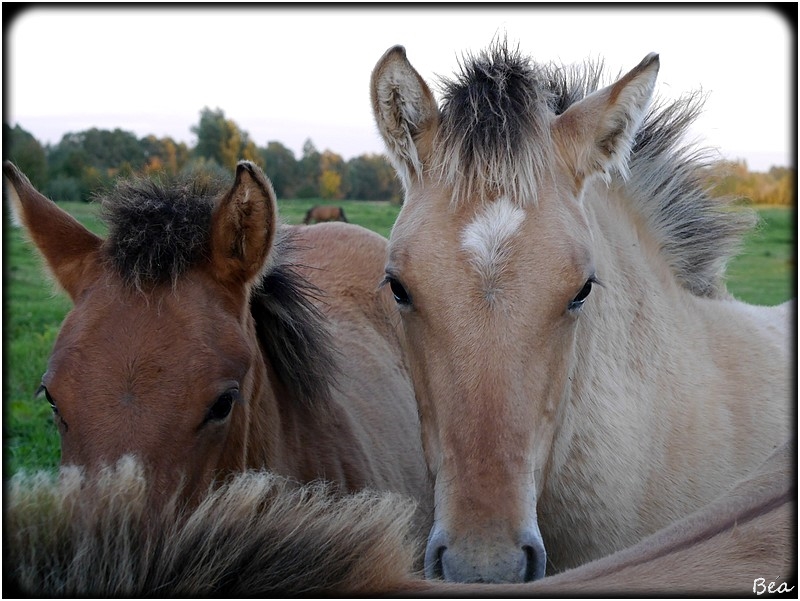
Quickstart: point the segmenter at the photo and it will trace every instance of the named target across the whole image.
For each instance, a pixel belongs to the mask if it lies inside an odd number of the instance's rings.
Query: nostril
[[[532,546],[527,545],[522,547],[525,553],[526,561],[524,576],[524,582],[530,582],[544,577],[546,562],[546,557],[544,549],[537,550]]]
[[[445,579],[444,555],[447,548],[447,536],[440,530],[434,528],[431,533],[426,548],[424,560],[424,571],[426,579]]]
[[[434,554],[433,559],[430,566],[430,570],[432,578],[439,579],[444,579],[443,556],[447,548],[444,546],[442,546],[437,548]]]
[[[525,555],[525,560],[524,581],[528,582],[540,579],[545,576],[547,561],[547,554],[542,536],[537,524],[533,522],[533,525],[523,534],[521,542],[523,551]]]
[[[428,579],[445,579],[443,563],[443,557],[447,548],[445,545],[433,548],[429,548],[426,554],[425,563],[425,577]]]

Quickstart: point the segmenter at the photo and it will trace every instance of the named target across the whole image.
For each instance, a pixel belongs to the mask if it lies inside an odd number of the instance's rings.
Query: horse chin
[[[546,552],[538,524],[534,523],[532,527],[527,529],[521,534],[519,546],[514,548],[492,549],[480,544],[474,545],[470,548],[458,548],[450,545],[448,533],[435,524],[428,539],[424,561],[425,578],[430,579],[440,579],[453,582],[468,583],[517,583],[538,580],[544,577],[546,568]]]

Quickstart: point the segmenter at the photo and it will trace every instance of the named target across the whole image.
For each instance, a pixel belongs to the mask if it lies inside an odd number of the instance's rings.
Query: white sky
[[[368,152],[384,152],[373,122],[369,99],[369,79],[372,68],[386,49],[397,43],[405,45],[410,61],[437,93],[436,76],[454,74],[461,51],[484,49],[497,33],[539,61],[579,62],[587,58],[604,58],[609,74],[632,68],[650,51],[660,52],[661,66],[656,94],[669,98],[699,87],[710,94],[692,135],[731,159],[744,158],[752,171],[792,163],[795,149],[793,46],[791,28],[779,14],[767,8],[726,6],[717,8],[569,7],[504,6],[411,8],[371,5],[367,7],[271,7],[197,8],[38,7],[21,13],[6,30],[5,121],[29,131],[42,143],[56,144],[64,134],[94,127],[131,130],[139,137],[151,134],[196,144],[190,128],[198,123],[202,107],[219,108],[260,146],[277,139],[300,156],[303,141],[310,137],[319,150],[329,149],[347,158]]]

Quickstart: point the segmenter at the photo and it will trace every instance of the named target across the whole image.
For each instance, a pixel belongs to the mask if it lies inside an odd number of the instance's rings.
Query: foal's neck
[[[593,232],[597,275],[604,285],[580,315],[576,337],[574,368],[541,499],[542,519],[549,521],[554,561],[562,568],[609,553],[633,542],[711,501],[757,465],[786,435],[780,424],[785,417],[788,392],[782,379],[788,372],[784,354],[744,313],[742,304],[730,299],[699,298],[680,286],[645,222],[620,198],[608,193],[586,207]],[[759,357],[771,353],[770,363]]]
[[[260,395],[261,408],[254,408],[250,434],[252,451],[248,453],[248,468],[265,468],[302,482],[322,479],[340,485],[343,490],[354,491],[364,488],[368,483],[366,479],[366,461],[352,442],[354,438],[349,417],[333,395],[320,399],[302,399],[294,398],[287,387],[278,380],[274,372],[266,366],[265,392]]]

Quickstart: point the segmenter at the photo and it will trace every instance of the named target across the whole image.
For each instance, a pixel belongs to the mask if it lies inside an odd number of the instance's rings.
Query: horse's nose
[[[547,556],[541,534],[537,527],[534,531],[526,531],[522,536],[523,544],[522,548],[526,555],[526,568],[524,580],[526,582],[540,579],[545,576]]]
[[[442,558],[444,553],[447,549],[445,533],[434,526],[427,544],[424,562],[425,577],[428,579],[446,579],[443,571],[442,562]]]
[[[533,581],[544,577],[546,564],[546,553],[540,533],[536,531],[523,533],[520,545],[506,545],[484,540],[465,540],[449,545],[447,533],[439,530],[433,532],[428,542],[425,558],[425,578],[459,582],[512,583]]]

